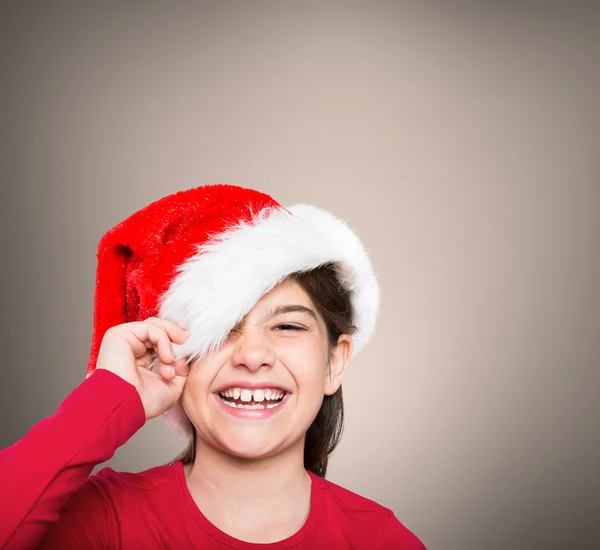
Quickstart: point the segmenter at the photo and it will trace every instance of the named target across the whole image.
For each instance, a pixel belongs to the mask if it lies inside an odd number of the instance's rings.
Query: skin
[[[326,326],[309,296],[296,281],[286,280],[260,300],[221,348],[192,367],[182,398],[182,405],[198,432],[198,445],[195,462],[186,472],[190,492],[201,510],[210,521],[228,534],[249,542],[273,542],[290,536],[298,530],[306,520],[310,507],[310,479],[304,468],[303,457],[305,434],[320,408],[324,396],[334,393],[341,385],[351,350],[351,338],[343,334],[335,347],[330,350]],[[279,385],[291,390],[277,414],[268,419],[252,420],[235,418],[223,411],[213,391],[224,384],[239,381],[265,381],[265,386]],[[313,310],[317,319],[304,312],[283,313],[272,317],[271,313],[277,306],[299,305]]]
[[[160,415],[180,399],[184,409],[198,433],[195,464],[186,466],[185,473],[189,491],[202,513],[217,527],[229,535],[248,542],[267,543],[285,539],[299,530],[306,520],[310,509],[311,481],[303,466],[304,436],[316,415],[325,395],[333,394],[341,385],[351,353],[351,336],[342,335],[335,346],[329,346],[326,326],[309,296],[296,281],[287,279],[260,299],[219,350],[188,367],[184,361],[173,362],[171,342],[182,343],[188,338],[184,330],[164,320],[153,318],[137,323],[126,323],[108,331],[101,346],[97,368],[108,368],[134,385],[139,392],[148,419]],[[221,409],[214,390],[235,381],[259,381],[272,386],[283,386],[290,392],[277,414],[265,419],[237,419]],[[277,306],[303,306],[313,311],[315,316],[299,311],[271,315]],[[160,373],[148,372],[153,349],[161,358]]]

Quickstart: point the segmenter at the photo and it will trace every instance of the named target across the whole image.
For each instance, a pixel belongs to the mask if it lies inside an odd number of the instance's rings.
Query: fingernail
[[[175,368],[174,366],[170,366],[170,370],[173,376],[174,378],[176,374],[175,373]]]

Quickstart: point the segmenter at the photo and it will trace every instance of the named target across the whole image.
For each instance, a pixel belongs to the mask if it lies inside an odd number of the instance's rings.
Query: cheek
[[[284,364],[294,380],[300,395],[305,400],[309,399],[313,401],[322,399],[325,387],[327,367],[327,350],[323,348],[322,343],[316,339],[309,344],[305,341],[296,346],[291,345],[285,346],[281,346],[277,351],[278,359]]]
[[[181,403],[186,413],[189,416],[193,415],[195,410],[203,406],[207,398],[210,385],[210,374],[205,366],[199,365],[194,365],[190,371],[189,375],[182,393],[181,399]]]
[[[270,345],[278,358],[293,358],[295,362],[304,360],[311,363],[321,363],[326,362],[329,351],[328,342],[321,332],[314,329],[306,332],[299,332],[296,336],[290,337],[273,335],[270,341]]]

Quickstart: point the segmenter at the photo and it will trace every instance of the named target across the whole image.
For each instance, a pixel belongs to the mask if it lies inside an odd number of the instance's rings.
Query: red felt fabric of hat
[[[161,297],[169,287],[180,266],[195,253],[198,246],[211,238],[242,222],[250,223],[255,213],[267,208],[282,208],[279,204],[267,195],[258,191],[229,185],[212,185],[181,191],[158,200],[136,212],[107,232],[99,242],[97,256],[98,260],[94,304],[94,321],[90,356],[86,373],[90,374],[95,367],[101,342],[107,329],[122,323],[140,320],[157,315]]]

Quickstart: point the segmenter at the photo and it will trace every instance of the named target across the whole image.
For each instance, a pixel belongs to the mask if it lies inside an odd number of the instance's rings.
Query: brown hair
[[[291,274],[288,278],[297,281],[310,297],[324,321],[327,328],[330,352],[336,345],[341,334],[352,335],[356,329],[353,323],[351,292],[341,284],[335,263],[326,263],[314,269]],[[325,395],[320,410],[306,433],[304,453],[304,468],[320,476],[325,478],[329,457],[339,443],[343,429],[344,417],[342,390],[341,386],[333,395]],[[195,428],[187,447],[174,461],[181,461],[185,464],[193,463],[195,459],[197,436]]]

